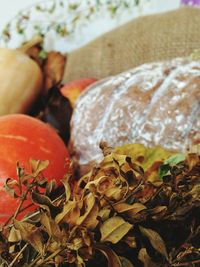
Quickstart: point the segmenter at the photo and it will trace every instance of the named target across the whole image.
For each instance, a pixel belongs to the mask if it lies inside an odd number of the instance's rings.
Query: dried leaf
[[[134,266],[127,258],[120,256],[119,258],[121,263],[121,267],[134,267]]]
[[[113,205],[114,209],[118,212],[120,213],[129,212],[129,214],[133,215],[138,213],[143,210],[148,209],[143,204],[139,203],[135,203],[131,205],[130,205],[126,203],[117,203]]]
[[[6,181],[4,187],[6,191],[10,196],[14,198],[18,198],[18,194],[16,193],[18,185],[18,183],[15,179],[10,178],[6,179]]]
[[[114,244],[120,241],[129,231],[133,226],[127,222],[122,218],[118,216],[116,216],[110,218],[103,223],[100,228],[101,236],[101,241],[103,242],[108,241]]]
[[[99,208],[96,202],[96,200],[92,193],[89,193],[84,199],[84,205],[85,211],[83,215],[79,217],[76,224],[79,225],[81,225],[86,227],[89,229],[94,229],[98,223],[97,216],[98,216]]]
[[[22,240],[22,238],[19,230],[18,230],[13,226],[10,231],[8,238],[8,241],[11,242],[18,242]]]
[[[18,230],[19,230],[21,236],[23,240],[27,242],[37,251],[42,255],[44,254],[44,247],[43,243],[44,243],[40,230],[40,229],[33,225],[25,222],[16,221],[15,219],[14,223],[14,227]]]
[[[69,181],[70,176],[65,176],[63,180],[62,181],[63,184],[65,188],[66,200],[65,199],[66,203],[70,198],[71,194],[71,190],[70,186]]]
[[[60,240],[62,240],[62,236],[63,234],[60,229],[58,224],[56,224],[56,222],[52,219],[51,218],[50,214],[48,214],[44,212],[41,213],[41,217],[40,221],[41,223],[44,227],[49,236],[54,238],[54,240],[62,241]]]
[[[44,69],[44,78],[45,76],[44,87],[45,91],[47,91],[54,86],[58,84],[61,80],[63,75],[65,63],[66,59],[65,56],[58,52],[52,51],[47,54],[47,58],[45,62]]]
[[[148,238],[151,244],[155,250],[156,250],[167,259],[168,259],[168,255],[165,244],[163,240],[159,234],[155,231],[151,229],[145,228],[141,226],[139,226],[139,228],[142,234]]]
[[[142,248],[142,250],[141,248],[138,255],[138,259],[144,264],[144,267],[159,267],[157,264],[152,261],[148,254],[146,250],[146,248]]]
[[[175,153],[166,150],[160,147],[148,148],[140,144],[129,144],[118,147],[114,149],[114,153],[122,154],[127,156],[131,158],[131,161],[135,163],[143,168],[145,172],[149,169],[151,168],[152,164],[153,164],[158,161],[160,162],[164,161],[174,154]]]
[[[85,267],[86,265],[83,259],[83,258],[78,255],[77,254],[77,259],[76,266],[79,267]]]
[[[199,162],[199,155],[194,153],[191,153],[187,155],[187,161],[189,168],[189,170],[192,170]],[[199,146],[200,148],[200,145]]]
[[[195,184],[197,185],[194,185],[192,189],[185,195],[189,196],[188,195],[192,196],[193,200],[199,199],[200,197],[200,184]]]
[[[53,191],[54,193],[55,188],[56,190],[57,185],[55,180],[50,180],[52,181],[48,181],[48,182],[45,189],[46,189],[45,192],[45,193],[47,196],[51,194]]]
[[[64,206],[62,212],[57,215],[55,219],[55,221],[56,223],[65,222],[69,224],[71,226],[76,225],[77,220],[80,216],[80,208],[79,208],[77,203],[74,199],[73,201],[68,201]]]
[[[51,213],[55,212],[54,211],[58,212],[59,211],[53,203],[50,198],[45,195],[39,193],[33,192],[32,195],[32,200],[34,204],[38,205],[42,208]]]
[[[33,176],[36,177],[45,169],[48,167],[49,163],[49,161],[47,160],[44,161],[31,159],[30,160],[29,162],[31,167],[32,173]]]
[[[107,208],[103,208],[105,209],[100,210],[98,214],[98,218],[99,216],[103,222],[104,221],[108,219],[110,214],[111,210]]]
[[[148,210],[148,215],[149,213],[152,217],[152,219],[156,220],[160,220],[166,213],[168,208],[166,207],[168,206],[158,206],[152,209]]]
[[[100,247],[100,245],[95,248],[103,253],[103,254],[107,259],[108,263],[108,267],[122,267],[120,259],[117,255],[111,248],[101,245]]]

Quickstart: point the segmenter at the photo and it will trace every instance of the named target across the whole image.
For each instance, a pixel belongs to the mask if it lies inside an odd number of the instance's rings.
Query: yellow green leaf
[[[117,203],[113,205],[114,209],[118,212],[121,213],[129,211],[130,212],[133,214],[136,214],[141,211],[147,208],[144,205],[140,203],[135,203],[131,205],[127,203]]]
[[[100,228],[101,236],[101,242],[108,241],[114,244],[120,241],[129,231],[133,226],[127,222],[122,218],[118,216],[117,216],[110,218],[103,223]]]
[[[22,240],[22,238],[19,230],[18,230],[13,226],[10,231],[8,238],[8,241],[11,242],[17,242]]]
[[[31,159],[30,160],[29,162],[31,167],[32,173],[32,175],[35,177],[39,175],[39,173],[40,173],[45,169],[48,167],[49,163],[49,161],[47,160],[44,161]]]

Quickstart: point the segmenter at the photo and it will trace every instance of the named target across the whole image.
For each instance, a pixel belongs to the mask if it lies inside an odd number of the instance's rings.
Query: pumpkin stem
[[[36,36],[35,36],[29,41],[24,44],[19,48],[17,50],[22,52],[25,53],[31,48],[36,45],[41,43],[42,41],[43,43],[43,37],[38,35]]]

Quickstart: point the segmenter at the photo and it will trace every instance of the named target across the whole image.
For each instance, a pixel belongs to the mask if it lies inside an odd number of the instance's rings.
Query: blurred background
[[[44,1],[32,0],[0,0],[0,6],[1,4],[0,13],[0,29],[2,29],[6,23],[10,20],[21,10],[33,4],[37,4],[39,2],[46,2],[43,0]],[[149,0],[150,3],[151,1],[151,11],[154,12],[167,10],[175,8],[179,6],[180,0]],[[67,2],[76,3],[78,2],[76,1],[64,0]],[[106,2],[117,2],[114,0],[110,0],[112,1],[103,1]],[[86,0],[82,0],[79,2],[89,2]],[[97,0],[93,0],[94,4],[98,1]],[[133,0],[129,0],[128,2],[133,2]],[[48,1],[49,0],[45,1],[48,2]],[[143,2],[145,1],[140,1]]]

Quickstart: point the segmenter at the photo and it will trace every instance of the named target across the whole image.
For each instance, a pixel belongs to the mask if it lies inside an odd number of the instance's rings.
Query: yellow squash
[[[43,81],[42,72],[39,66],[30,58],[24,53],[25,49],[19,50],[10,49],[6,48],[0,48],[0,115],[15,113],[26,113],[29,109],[36,98],[41,91],[42,83]]]

